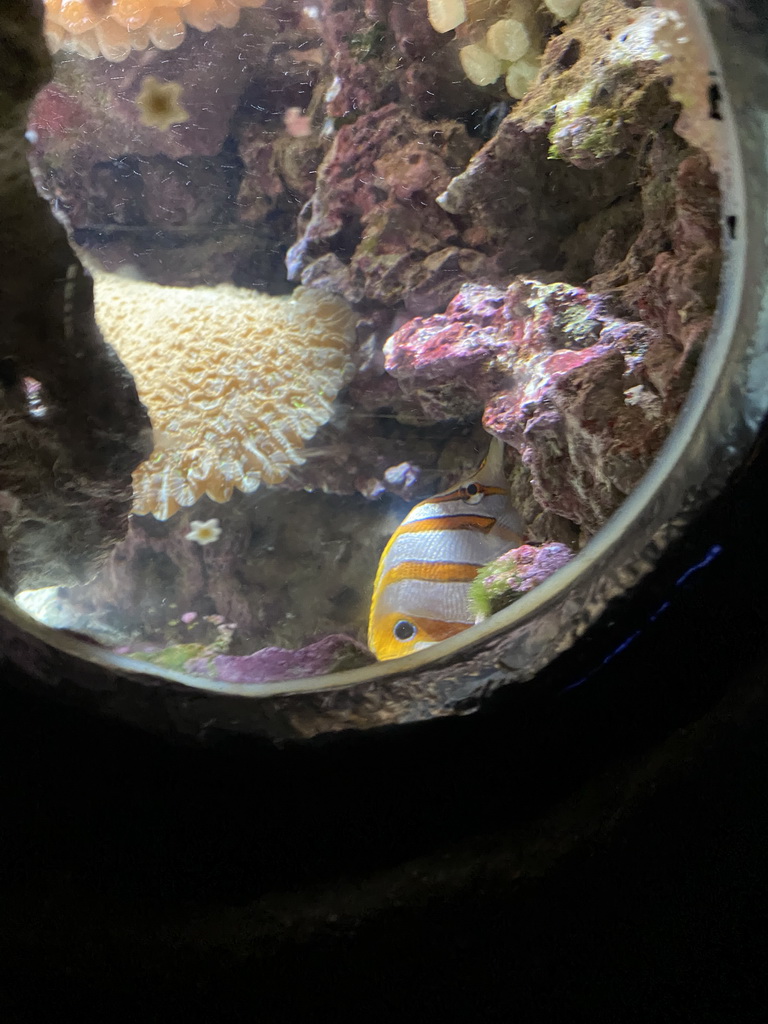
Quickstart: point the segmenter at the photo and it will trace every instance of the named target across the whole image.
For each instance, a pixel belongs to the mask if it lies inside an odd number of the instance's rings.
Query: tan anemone
[[[543,10],[538,0],[427,0],[427,13],[433,28],[441,33],[455,30],[461,65],[465,75],[473,84],[484,87],[495,84],[503,74],[507,91],[514,99],[522,98],[536,77],[545,36],[551,29],[553,13],[559,21],[576,13],[583,0],[543,0],[549,16]]]
[[[230,286],[183,288],[139,282],[116,275],[95,275],[96,318],[107,341],[113,345],[135,378],[140,397],[149,411],[155,433],[155,452],[134,472],[134,512],[163,520],[206,495],[219,503],[229,500],[235,488],[248,493],[263,483],[278,484],[303,460],[302,447],[332,415],[334,398],[351,373],[355,318],[344,300],[315,289],[298,288],[289,296],[270,296]]]

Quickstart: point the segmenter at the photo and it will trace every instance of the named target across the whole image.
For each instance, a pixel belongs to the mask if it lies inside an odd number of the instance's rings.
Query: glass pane
[[[124,537],[103,551],[97,574],[79,583],[63,578],[25,585],[17,600],[38,618],[143,660],[209,677],[253,682],[313,675],[403,655],[435,644],[518,600],[581,550],[643,477],[681,409],[715,310],[720,268],[720,104],[717,82],[680,9],[607,0],[369,0],[323,0],[315,4],[251,0],[46,0],[46,32],[56,72],[33,104],[28,134],[34,176],[94,280],[96,321],[131,373],[152,421],[155,449],[133,472],[133,507]],[[27,417],[44,422],[57,403],[35,377],[23,378]]]

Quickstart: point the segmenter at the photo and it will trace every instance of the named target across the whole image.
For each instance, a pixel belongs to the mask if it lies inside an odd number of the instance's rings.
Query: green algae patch
[[[205,655],[211,649],[200,643],[172,645],[160,651],[149,653],[136,652],[129,655],[133,659],[152,664],[164,668],[179,671],[183,670],[188,661]]]
[[[471,613],[479,619],[484,619],[512,604],[523,595],[519,588],[523,581],[522,576],[509,569],[509,556],[505,555],[480,569],[475,579],[470,586],[468,599]]]

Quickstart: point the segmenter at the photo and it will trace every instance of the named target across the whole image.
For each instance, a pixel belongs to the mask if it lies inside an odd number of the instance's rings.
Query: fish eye
[[[483,495],[479,486],[475,483],[470,483],[465,488],[465,501],[470,504],[478,504],[482,499]]]
[[[410,640],[417,632],[415,625],[407,620],[400,620],[395,624],[393,632],[395,637],[402,641]]]

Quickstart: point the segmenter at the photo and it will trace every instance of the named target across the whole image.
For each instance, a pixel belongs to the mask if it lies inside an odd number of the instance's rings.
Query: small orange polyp
[[[100,55],[113,62],[123,61],[132,50],[143,50],[149,40],[159,49],[169,50],[178,47],[184,39],[187,24],[201,31],[209,31],[219,26],[231,28],[237,23],[241,9],[262,7],[264,0],[154,0],[45,0],[46,36],[50,49],[54,52],[60,49],[77,52],[88,59]]]

